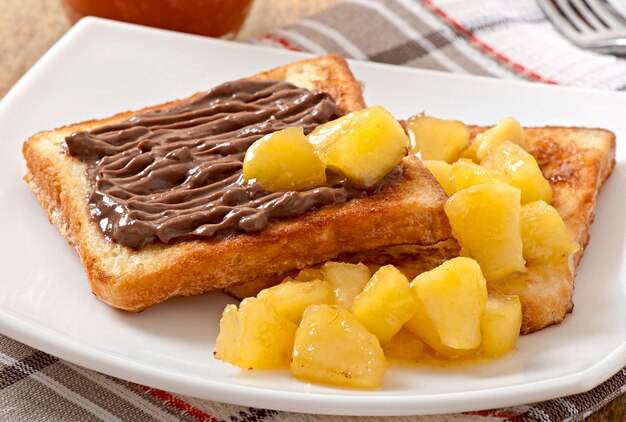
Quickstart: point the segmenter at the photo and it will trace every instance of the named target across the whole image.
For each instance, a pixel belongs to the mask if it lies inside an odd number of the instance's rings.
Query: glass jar
[[[69,19],[73,23],[85,16],[95,16],[143,25],[172,30],[214,37],[234,38],[241,27],[250,9],[252,0],[60,0]]]

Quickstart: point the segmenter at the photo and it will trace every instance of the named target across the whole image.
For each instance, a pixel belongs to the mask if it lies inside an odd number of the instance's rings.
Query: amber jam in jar
[[[95,16],[143,25],[184,32],[215,37],[234,38],[241,27],[249,11],[252,0],[62,0],[62,4],[70,21],[75,22],[83,16]]]

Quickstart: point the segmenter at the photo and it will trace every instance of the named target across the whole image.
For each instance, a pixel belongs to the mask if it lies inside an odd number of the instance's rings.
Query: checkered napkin
[[[626,91],[626,61],[583,51],[570,44],[555,32],[533,0],[348,0],[332,8],[250,42],[318,53],[335,52],[351,58],[440,70],[504,78],[518,78],[550,83]],[[69,363],[0,335],[0,421],[100,420],[113,421],[331,421],[356,421],[363,418],[317,416],[242,407],[186,397],[116,379]],[[626,367],[607,381],[589,392],[563,398],[511,408],[443,415],[416,417],[370,418],[386,422],[423,421],[427,422],[468,421],[579,421],[626,391]]]
[[[350,58],[445,71],[511,79],[518,78],[556,84],[626,91],[626,60],[581,50],[561,36],[552,26],[534,0],[347,0],[334,7],[253,41],[253,43],[318,53],[334,52]]]

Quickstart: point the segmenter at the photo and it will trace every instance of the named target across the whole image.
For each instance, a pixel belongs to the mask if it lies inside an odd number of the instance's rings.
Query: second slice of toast
[[[65,153],[62,145],[67,135],[122,121],[141,112],[174,105],[176,101],[134,112],[121,113],[106,119],[85,122],[37,134],[25,142],[23,152],[27,166],[26,181],[48,213],[48,217],[78,252],[92,290],[99,299],[114,307],[130,311],[139,311],[174,296],[197,295],[255,278],[286,272],[334,258],[343,253],[405,243],[428,245],[450,238],[450,229],[442,207],[447,196],[419,160],[409,156],[402,162],[403,172],[399,181],[384,188],[381,192],[305,213],[294,218],[273,221],[262,231],[250,234],[236,234],[220,239],[187,240],[172,244],[152,243],[137,251],[108,240],[90,218],[87,201],[92,188],[85,174],[86,166],[82,161]],[[255,79],[281,79],[305,88],[325,91],[334,98],[340,113],[345,113],[362,108],[363,104],[360,88],[343,59],[337,56],[327,56],[294,63],[251,77]]]
[[[499,283],[493,283],[490,289],[505,294],[514,294],[519,296],[522,303],[523,317],[521,332],[526,335],[551,325],[560,323],[574,309],[573,294],[576,271],[590,238],[590,228],[595,216],[595,211],[598,194],[614,168],[615,162],[615,135],[608,130],[595,128],[545,126],[547,127],[525,128],[525,136],[528,152],[535,157],[545,178],[549,181],[553,191],[553,199],[551,205],[558,211],[570,233],[572,239],[580,245],[579,251],[572,256],[568,265],[556,265],[552,264],[530,269],[527,274],[514,275]],[[485,128],[476,128],[475,132],[481,131]]]

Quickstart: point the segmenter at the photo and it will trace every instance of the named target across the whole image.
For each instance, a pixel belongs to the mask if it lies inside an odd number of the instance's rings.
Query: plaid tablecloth
[[[351,58],[440,70],[504,78],[518,78],[547,83],[626,91],[626,61],[580,50],[561,37],[553,28],[533,0],[348,0],[334,7],[250,42],[283,48],[320,53],[335,52]],[[317,416],[242,407],[186,397],[113,378],[69,363],[0,335],[0,421],[96,420],[117,421],[323,421],[328,420],[351,421],[363,418]],[[626,391],[626,367],[590,392],[548,401],[509,408],[433,416],[373,418],[367,420],[395,421],[576,421],[581,420]]]

